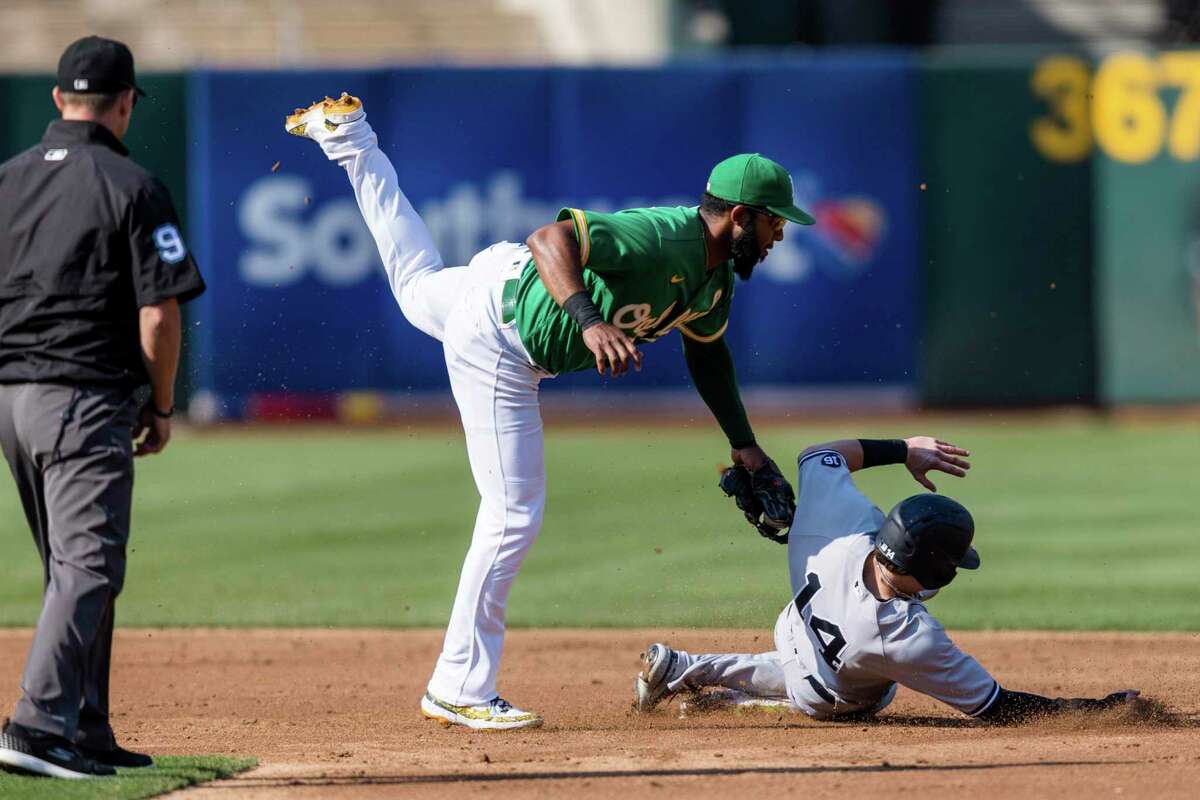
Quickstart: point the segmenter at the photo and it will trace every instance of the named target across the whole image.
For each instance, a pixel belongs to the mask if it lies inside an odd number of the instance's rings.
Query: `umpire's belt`
[[[513,278],[505,281],[502,291],[501,303],[502,319],[502,324],[506,325],[512,322],[515,317],[515,313],[519,278]]]

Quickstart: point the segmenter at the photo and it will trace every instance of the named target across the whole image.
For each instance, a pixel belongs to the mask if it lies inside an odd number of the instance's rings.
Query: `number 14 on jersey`
[[[812,613],[809,607],[814,597],[821,588],[819,577],[816,573],[811,572],[806,575],[806,586],[796,597],[794,601],[798,612],[807,622],[815,637],[821,656],[835,673],[841,666],[840,656],[847,643],[839,627],[835,624]]]

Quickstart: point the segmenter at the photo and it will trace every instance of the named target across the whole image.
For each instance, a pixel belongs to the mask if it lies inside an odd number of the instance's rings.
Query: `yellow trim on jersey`
[[[572,208],[569,210],[575,224],[577,238],[579,243],[580,251],[581,266],[587,266],[590,253],[590,237],[585,213],[581,210]]]
[[[692,332],[685,326],[679,326],[680,332],[692,340],[704,343],[710,343],[722,337],[728,326],[728,320],[723,324],[719,331],[710,336],[702,336]]]

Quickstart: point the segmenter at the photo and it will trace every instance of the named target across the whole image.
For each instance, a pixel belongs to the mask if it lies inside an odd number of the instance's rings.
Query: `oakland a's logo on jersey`
[[[623,306],[613,314],[612,324],[620,329],[630,331],[635,338],[647,341],[652,341],[668,333],[675,328],[704,316],[717,306],[724,290],[719,289],[714,292],[710,307],[703,311],[685,310],[676,318],[660,329],[659,327],[675,308],[676,303],[672,302],[659,316],[653,316],[652,306],[648,303],[636,303]]]

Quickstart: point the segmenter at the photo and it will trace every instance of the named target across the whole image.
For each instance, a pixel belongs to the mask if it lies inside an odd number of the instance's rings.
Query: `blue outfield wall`
[[[778,59],[616,70],[422,68],[310,73],[200,71],[189,76],[191,237],[211,288],[198,305],[193,334],[197,388],[215,393],[235,415],[251,393],[322,393],[352,390],[421,391],[447,386],[440,345],[407,325],[387,288],[373,241],[362,222],[346,177],[312,142],[285,135],[282,117],[293,107],[344,89],[359,95],[409,198],[430,227],[447,264],[465,264],[474,253],[498,239],[521,240],[567,205],[603,210],[654,204],[696,204],[711,165],[734,152],[759,151],[783,163],[793,175],[798,202],[819,217],[815,228],[793,227],[748,283],[739,283],[728,335],[743,384],[801,387],[872,386],[914,389],[919,301],[919,185],[915,118],[916,66],[906,55]],[[676,336],[646,347],[647,370],[621,384],[667,388],[688,384]],[[597,385],[596,375],[575,375],[543,383],[547,390]]]

